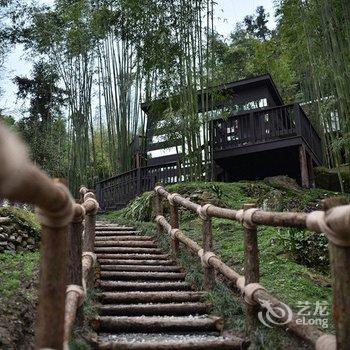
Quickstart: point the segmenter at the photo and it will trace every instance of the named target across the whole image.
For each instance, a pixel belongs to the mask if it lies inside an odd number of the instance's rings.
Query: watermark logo
[[[307,301],[297,301],[297,308],[299,309],[295,314],[295,322],[299,325],[307,325],[320,327],[324,329],[328,328],[329,303],[325,301],[317,301],[314,303]],[[283,303],[279,303],[278,305],[274,305],[268,300],[259,300],[263,310],[258,312],[258,317],[261,323],[270,328],[274,325],[283,325],[289,323],[293,317],[293,313],[289,306]]]
[[[270,328],[272,328],[272,325],[281,325],[289,323],[292,319],[293,313],[289,306],[281,302],[278,306],[274,306],[270,301],[264,300],[259,299],[261,305],[264,311],[259,311],[258,316],[261,323]]]

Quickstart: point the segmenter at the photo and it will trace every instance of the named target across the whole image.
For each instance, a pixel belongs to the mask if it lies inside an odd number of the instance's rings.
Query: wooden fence
[[[215,283],[215,270],[234,283],[243,296],[246,309],[246,327],[249,332],[255,329],[259,308],[267,308],[268,305],[272,306],[274,313],[280,316],[277,320],[290,331],[314,345],[317,350],[350,349],[350,240],[350,205],[344,205],[334,206],[334,201],[324,201],[324,210],[310,213],[278,212],[269,212],[258,209],[251,204],[247,204],[240,210],[222,208],[209,204],[201,206],[175,193],[170,194],[161,186],[156,186],[155,190],[156,194],[154,205],[154,210],[156,214],[157,230],[166,232],[171,236],[173,254],[177,254],[179,250],[179,243],[183,244],[199,257],[203,267],[204,275],[204,288],[209,291]],[[315,327],[299,324],[297,315],[292,312],[288,306],[270,294],[259,282],[259,261],[257,231],[257,225],[286,227],[305,228],[318,233],[323,232],[327,235],[329,242],[329,250],[331,266],[333,277],[333,312],[336,329],[336,336],[325,334]],[[240,222],[244,229],[244,277],[226,264],[212,252],[213,243],[212,226],[212,217],[228,219]],[[185,235],[179,228],[179,206],[197,213],[202,220],[202,231],[203,243],[202,247]],[[162,198],[170,203],[170,224],[163,215]]]
[[[127,205],[127,203],[139,195],[146,191],[151,191],[157,183],[172,184],[179,182],[184,181],[186,175],[180,175],[178,169],[178,164],[175,162],[172,163],[136,168],[129,171],[99,182],[96,188],[97,198],[100,204],[101,209],[107,211],[120,209]]]
[[[36,332],[36,349],[60,349],[67,348],[70,334],[77,315],[82,318],[82,305],[87,288],[91,285],[91,273],[96,259],[94,254],[95,220],[98,204],[94,198],[94,194],[85,188],[80,189],[83,196],[82,204],[76,204],[65,185],[58,181],[50,179],[47,175],[29,161],[26,148],[18,138],[0,125],[0,197],[16,202],[32,204],[36,207],[36,213],[41,225],[41,245],[40,278],[38,313]],[[82,243],[82,235],[84,229],[84,238]]]

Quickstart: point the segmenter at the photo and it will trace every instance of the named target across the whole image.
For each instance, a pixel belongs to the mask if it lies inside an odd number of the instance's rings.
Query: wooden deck
[[[231,157],[289,147],[301,145],[305,145],[316,165],[322,164],[322,148],[321,139],[309,120],[301,107],[297,104],[287,105],[250,111],[234,115],[225,120],[223,119],[217,119],[213,121],[213,154],[214,160]]]

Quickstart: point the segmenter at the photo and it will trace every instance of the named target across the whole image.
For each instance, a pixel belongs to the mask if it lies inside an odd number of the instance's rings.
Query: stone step
[[[181,268],[178,266],[164,266],[142,265],[115,265],[109,264],[105,265],[100,262],[100,267],[101,271],[122,271],[143,272],[180,272]]]
[[[99,315],[104,316],[143,316],[141,315],[150,316],[163,315],[172,316],[197,315],[201,315],[206,314],[210,311],[210,305],[203,303],[196,302],[198,303],[162,303],[140,304],[112,304],[102,305],[98,307]]]
[[[98,293],[97,296],[100,301],[104,303],[131,303],[129,304],[138,303],[158,303],[181,302],[196,302],[203,301],[206,295],[206,292],[179,291],[140,291],[136,292],[108,292]]]
[[[105,291],[140,291],[138,292],[147,291],[189,291],[193,289],[190,284],[186,282],[181,282],[177,281],[171,282],[138,282],[116,281],[100,281],[99,288]]]
[[[193,334],[154,333],[128,333],[104,336],[104,334],[98,338],[99,344],[97,349],[104,350],[229,350],[242,349],[244,350],[249,348],[250,342],[247,340],[232,336],[227,337],[212,335],[205,333],[197,333]]]
[[[95,230],[95,235],[96,237],[103,236],[120,236],[141,235],[141,231],[133,230],[135,231],[124,231],[118,230],[120,231],[114,230]]]
[[[184,280],[186,276],[186,273],[176,272],[135,272],[113,271],[100,271],[100,279],[117,280],[161,280]]]
[[[145,254],[161,254],[163,253],[161,249],[159,248],[148,248],[128,247],[95,247],[95,253],[108,253],[119,254],[124,253]]]
[[[140,241],[135,240],[133,241],[121,240],[109,241],[102,240],[104,241],[97,241],[99,240],[95,241],[95,247],[106,247],[106,246],[119,248],[120,247],[138,247],[142,248],[143,247],[155,248],[158,246],[152,241]]]
[[[142,236],[136,235],[133,236],[129,235],[130,236],[115,235],[117,236],[109,235],[104,236],[100,235],[102,236],[95,236],[95,242],[106,241],[149,241],[154,242],[152,237],[150,236]]]
[[[138,316],[134,317],[120,316],[104,316],[96,317],[92,322],[93,328],[97,331],[122,332],[182,332],[186,331],[189,332],[221,332],[223,328],[223,320],[218,317],[211,317],[202,315],[204,316],[190,316],[186,317],[170,316]]]
[[[144,260],[148,259],[151,260],[163,260],[169,258],[170,254],[129,254],[125,253],[123,254],[101,253],[97,253],[97,258],[100,259],[119,259],[123,260],[127,259]]]
[[[169,260],[160,260],[162,259],[157,260],[153,260],[149,259],[150,260],[128,259],[109,259],[99,258],[98,260],[100,265],[149,265],[166,266],[173,265],[176,263],[174,261],[167,259]]]
[[[137,230],[133,227],[127,227],[112,225],[96,225],[95,230],[98,231],[134,231]]]

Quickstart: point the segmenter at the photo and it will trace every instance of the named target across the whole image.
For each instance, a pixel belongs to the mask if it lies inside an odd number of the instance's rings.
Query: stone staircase
[[[150,236],[143,235],[132,227],[125,227],[99,222],[96,226],[95,250],[100,267],[98,287],[101,292],[97,295],[99,316],[93,322],[93,326],[98,333],[98,349],[143,349],[165,349],[247,349],[250,343],[234,336],[222,337],[223,321],[220,317],[210,315],[211,307],[205,300],[205,293],[193,290],[192,286],[185,280],[186,275],[178,265],[170,258],[169,254],[165,254],[157,246]]]

